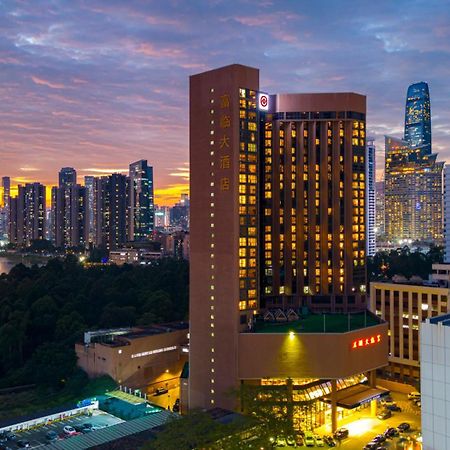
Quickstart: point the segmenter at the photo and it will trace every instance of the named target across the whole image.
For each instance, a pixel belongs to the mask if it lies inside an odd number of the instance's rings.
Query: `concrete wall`
[[[240,379],[279,378],[297,377],[302,378],[342,378],[388,365],[388,347],[387,324],[381,324],[347,333],[312,334],[305,333],[292,335],[286,334],[266,333],[242,333],[239,337],[239,375]],[[352,348],[353,342],[360,339],[364,340],[380,335],[380,342],[357,348]]]
[[[174,366],[182,368],[181,360],[186,361],[186,354],[181,352],[181,346],[187,342],[188,329],[184,329],[171,332],[158,334],[127,340],[130,345],[111,346],[95,343],[87,347],[82,344],[76,344],[75,349],[78,359],[78,364],[91,378],[106,374],[112,377],[117,383],[127,385],[127,387],[140,387],[150,383],[167,370],[171,371]],[[172,347],[177,348],[161,352],[155,354],[137,357],[131,357],[140,353],[161,349],[166,349]]]

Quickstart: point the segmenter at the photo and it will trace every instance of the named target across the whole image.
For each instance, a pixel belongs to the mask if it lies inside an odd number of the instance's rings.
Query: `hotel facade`
[[[345,400],[357,391],[358,404],[383,394],[374,387],[374,370],[387,364],[387,325],[366,311],[366,154],[365,126],[366,98],[353,93],[270,95],[259,90],[259,70],[241,65],[232,65],[193,76],[190,80],[191,245],[190,250],[190,353],[189,406],[204,408],[219,407],[246,410],[240,394],[244,386],[279,386],[276,402],[288,401],[286,406],[299,426],[314,426],[331,416],[332,427],[336,429],[339,406],[352,409]],[[370,386],[366,391],[360,381],[368,378]],[[308,413],[302,413],[309,404]]]

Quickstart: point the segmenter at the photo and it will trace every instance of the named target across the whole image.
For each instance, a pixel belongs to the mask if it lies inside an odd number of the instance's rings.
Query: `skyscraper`
[[[86,189],[86,210],[87,220],[88,242],[90,243],[94,242],[94,176],[84,176],[84,185]]]
[[[419,82],[409,86],[407,93],[405,112],[405,128],[404,139],[408,144],[412,151],[419,152],[421,156],[431,154],[431,114],[429,88],[427,82]]]
[[[376,196],[375,192],[376,168],[376,149],[374,141],[374,138],[368,137],[366,144],[367,149],[366,176],[367,183],[366,188],[367,190],[366,194],[367,234],[367,256],[373,256],[376,251],[376,237],[375,233],[376,223]]]
[[[1,221],[0,233],[4,236],[8,236],[9,222],[9,218],[10,208],[9,204],[10,200],[10,177],[2,177],[3,197],[3,207],[0,211],[1,212],[0,223]]]
[[[431,154],[431,118],[430,97],[427,83],[421,82],[409,86],[406,99],[404,140],[389,136],[385,136],[385,228],[387,241],[404,243],[412,241],[429,242],[442,242],[443,232],[443,213],[442,182],[443,162],[437,162],[437,154]]]
[[[385,197],[384,180],[375,182],[376,198],[376,240],[380,239],[384,241],[385,227]]]
[[[94,178],[94,221],[95,235],[94,244],[98,246],[113,250],[126,242],[127,238],[126,218],[127,214],[127,180],[126,175],[116,174],[105,177]]]
[[[53,236],[55,247],[65,247],[63,248],[84,246],[88,242],[89,236],[87,209],[88,200],[86,188],[77,184],[76,185],[77,177],[75,169],[71,168],[62,168],[59,174],[59,187],[52,187],[52,205],[51,220],[53,229],[51,235]]]
[[[292,416],[295,423],[313,425],[300,408],[322,408],[305,390],[309,382],[327,385],[321,396],[331,393],[330,413],[333,430],[337,424],[336,401],[337,379],[351,377],[358,385],[359,374],[387,363],[387,325],[376,321],[366,330],[364,319],[358,331],[350,326],[356,320],[345,314],[350,311],[366,311],[366,151],[365,130],[366,98],[362,95],[351,93],[270,95],[259,91],[259,70],[241,65],[233,65],[192,76],[190,82],[190,359],[189,408],[221,407],[245,409],[244,400],[231,396],[230,392],[249,387],[279,389],[277,400],[289,398],[280,408]],[[303,333],[298,311],[309,311],[319,325],[313,334]],[[333,319],[344,320],[345,333],[329,334],[324,311],[333,312]],[[352,350],[366,346],[364,352]],[[335,361],[328,360],[331,352]]]
[[[446,163],[444,171],[444,229],[445,251],[445,256],[444,260],[446,263],[450,263],[450,165]]]
[[[442,190],[442,175],[444,162],[436,162],[437,155],[417,153],[407,142],[397,138],[385,136],[385,228],[387,241],[402,243],[417,241],[424,242],[442,241],[443,235]]]
[[[45,186],[39,183],[27,183],[25,186],[21,185],[18,186],[18,196],[10,201],[10,213],[11,217],[9,238],[11,243],[15,243],[19,245],[27,246],[31,245],[33,240],[40,240],[45,239],[45,215],[46,211],[45,206],[46,202],[45,195]]]
[[[128,239],[131,241],[138,241],[148,239],[154,228],[154,205],[153,182],[153,168],[147,164],[147,160],[140,160],[129,165],[129,201],[128,224]]]

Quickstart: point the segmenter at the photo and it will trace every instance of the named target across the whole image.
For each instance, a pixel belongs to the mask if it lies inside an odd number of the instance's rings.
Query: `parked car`
[[[296,445],[299,447],[303,446],[304,444],[305,446],[305,442],[303,436],[300,434],[299,433],[296,437]]]
[[[22,439],[20,439],[16,441],[16,445],[20,448],[29,448],[30,446],[30,445],[29,441]]]
[[[400,412],[402,411],[401,407],[400,407],[395,403],[393,403],[389,405],[386,405],[386,409],[387,409],[391,411]]]
[[[391,417],[392,416],[392,412],[391,411],[386,409],[386,410],[381,411],[378,415],[377,413],[377,418],[381,420],[385,420]]]
[[[318,447],[324,447],[324,441],[321,436],[317,435],[314,436],[315,444]]]
[[[55,431],[51,430],[46,433],[46,439],[49,441],[53,441],[58,440],[58,435]]]
[[[10,441],[14,441],[17,440],[17,436],[14,432],[10,431],[6,431],[5,433],[4,431],[4,436],[6,436],[6,439]]]
[[[287,445],[291,446],[295,446],[296,444],[296,442],[293,436],[291,435],[287,436],[286,439]]]
[[[376,450],[378,446],[378,443],[372,441],[365,445],[366,446],[362,449],[365,450]]]
[[[420,399],[421,398],[421,394],[417,391],[413,391],[408,394],[408,399],[412,400],[416,399]]]
[[[409,431],[411,428],[410,424],[406,422],[403,422],[397,427],[399,431],[406,432],[404,431]]]
[[[341,440],[347,438],[349,435],[349,431],[347,428],[343,428],[343,427],[336,430],[336,432],[334,434],[335,439],[337,439]]]
[[[279,435],[276,439],[276,445],[279,447],[283,447],[287,445],[286,440],[284,437],[284,436]]]
[[[332,436],[324,436],[323,439],[328,446],[331,447],[335,447],[336,445],[336,443]]]
[[[67,426],[64,426],[63,431],[66,435],[75,435],[77,432],[75,428],[69,425],[65,425]]]
[[[380,434],[376,436],[372,439],[372,442],[375,442],[379,444],[384,443],[386,441],[386,437],[382,434]]]
[[[162,395],[168,393],[168,389],[163,387],[160,387],[155,390],[154,396],[157,396]]]
[[[399,436],[399,432],[396,428],[390,427],[385,430],[384,434],[387,438],[391,438]]]
[[[305,434],[305,443],[306,447],[313,447],[315,445],[315,441],[313,435],[311,434]]]

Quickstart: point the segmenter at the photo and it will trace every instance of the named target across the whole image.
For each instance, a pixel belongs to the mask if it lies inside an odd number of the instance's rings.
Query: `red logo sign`
[[[356,340],[352,342],[351,347],[353,349],[354,349],[371,346],[373,345],[381,342],[381,335],[379,334],[374,336],[373,336]]]
[[[259,110],[266,111],[268,111],[269,107],[269,98],[268,94],[263,93],[259,93],[258,96],[258,106]]]

